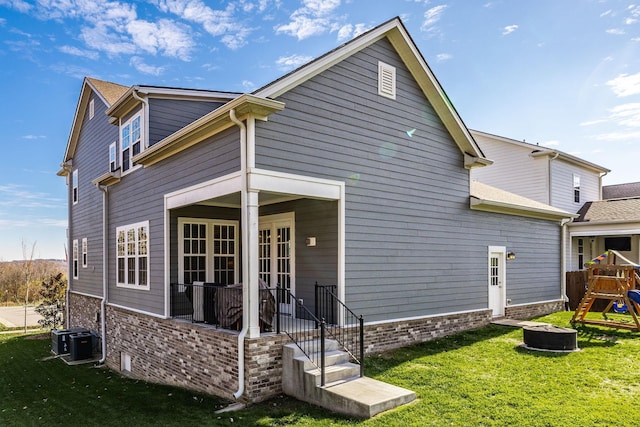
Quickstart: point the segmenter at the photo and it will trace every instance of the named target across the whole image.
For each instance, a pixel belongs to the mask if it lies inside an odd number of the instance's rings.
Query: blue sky
[[[37,0],[0,0],[0,118],[3,154],[0,158],[0,260],[22,259],[22,242],[36,245],[35,257],[64,259],[66,236],[66,183],[56,175],[64,153],[83,77],[89,76],[126,85],[139,84],[249,92],[391,18],[399,15],[468,127],[559,149],[612,169],[604,184],[640,181],[640,4],[616,0],[467,0],[447,1],[425,0],[251,0],[229,1],[176,0],[123,1]]]

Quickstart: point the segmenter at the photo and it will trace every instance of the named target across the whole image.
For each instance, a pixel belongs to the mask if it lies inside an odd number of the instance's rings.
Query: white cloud
[[[128,23],[127,30],[135,44],[142,49],[152,54],[160,52],[169,57],[176,57],[188,62],[190,58],[190,52],[193,47],[194,43],[189,33],[190,29],[186,26],[177,24],[167,19],[162,19],[156,22],[151,22],[139,20],[135,20]]]
[[[334,20],[331,15],[341,4],[341,0],[303,0],[303,7],[295,10],[290,16],[290,22],[286,24],[275,26],[276,34],[283,33],[295,37],[299,40],[307,39],[306,38],[324,33],[335,26]]]
[[[591,126],[603,123],[605,123],[608,121],[605,119],[598,119],[594,120],[582,122],[578,125],[583,126]]]
[[[625,33],[625,31],[623,29],[614,28],[606,30],[606,33],[614,35],[624,35]]]
[[[25,135],[21,138],[29,140],[45,139],[47,137],[43,135],[36,135],[28,134],[30,135]]]
[[[436,55],[436,60],[439,62],[441,62],[449,60],[454,57],[450,54],[446,53],[441,53]]]
[[[130,60],[130,65],[134,67],[138,71],[142,73],[157,76],[163,73],[164,69],[163,67],[156,67],[149,65],[144,62],[143,58],[137,56],[133,56]]]
[[[632,95],[640,94],[640,72],[635,74],[630,75],[626,74],[622,74],[618,76],[613,79],[606,82],[606,85],[611,86],[614,93],[619,97],[624,97]]]
[[[30,4],[22,0],[0,0],[0,6],[4,6],[11,7],[23,13],[29,12],[33,6]]]
[[[515,24],[513,25],[505,26],[503,29],[502,35],[508,35],[512,33],[518,29],[519,27],[519,26]]]
[[[242,85],[243,87],[245,92],[252,92],[256,87],[254,82],[246,80],[244,80],[242,81]]]
[[[281,70],[286,71],[294,69],[298,67],[307,63],[313,59],[311,56],[297,55],[293,55],[286,57],[281,57],[275,62]]]
[[[627,104],[623,104],[615,107],[610,110],[611,114],[611,119],[615,121],[619,125],[631,127],[640,127],[640,103],[629,103]]]
[[[424,14],[424,20],[421,26],[421,31],[433,31],[433,25],[439,21],[448,6],[446,5],[439,5],[434,7],[427,10]]]
[[[631,141],[635,140],[640,139],[640,132],[613,132],[611,133],[601,134],[594,136],[594,139],[601,141],[608,141],[612,142],[617,141],[623,141],[627,140]]]
[[[99,53],[93,51],[85,50],[72,46],[65,45],[57,48],[63,53],[76,56],[89,58],[95,60],[99,58]]]
[[[337,30],[338,32],[338,41],[342,41],[354,38],[367,31],[369,27],[362,23],[354,25],[352,24],[341,25]]]
[[[612,14],[612,10],[610,9],[600,14],[600,17],[604,17]]]

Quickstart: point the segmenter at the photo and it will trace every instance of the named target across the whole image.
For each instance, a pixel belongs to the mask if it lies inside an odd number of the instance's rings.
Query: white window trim
[[[143,222],[134,223],[116,227],[115,244],[115,257],[116,261],[115,270],[116,287],[140,290],[149,290],[150,288],[151,277],[150,270],[150,236],[149,221],[141,221]],[[141,285],[137,284],[139,278],[138,265],[139,267],[138,259],[141,257],[138,253],[138,241],[137,236],[135,242],[136,252],[135,257],[136,261],[135,284],[125,283],[118,283],[118,261],[120,257],[118,255],[118,235],[121,229],[125,234],[125,239],[127,235],[127,231],[131,229],[137,230],[140,227],[146,227],[147,233],[147,251],[146,255],[147,261],[147,285]],[[125,240],[124,244],[125,246],[125,270],[124,274],[126,279],[128,276],[128,269],[126,251],[128,242]]]
[[[73,242],[72,251],[72,271],[73,277],[74,279],[78,279],[79,275],[79,258],[78,260],[79,253],[78,240],[74,238]]]
[[[572,198],[574,203],[580,203],[582,197],[581,192],[581,179],[580,175],[576,174],[573,174]],[[576,202],[576,195],[578,196],[577,199],[578,199]]]
[[[117,153],[118,163],[121,169],[122,174],[125,175],[135,170],[139,169],[142,165],[133,165],[132,157],[134,157],[133,150],[134,141],[131,137],[131,132],[130,133],[130,139],[128,148],[129,150],[129,168],[124,171],[124,153],[122,137],[122,132],[125,127],[129,126],[131,131],[131,125],[136,118],[140,118],[140,154],[145,150],[145,136],[144,131],[145,127],[143,111],[140,111],[133,115],[127,120],[123,122],[120,122],[117,149]]]
[[[73,205],[76,205],[79,201],[79,176],[78,169],[75,169],[72,173],[72,197]]]
[[[379,60],[378,65],[378,94],[385,97],[392,99],[396,99],[396,68],[393,66],[385,63]]]
[[[117,141],[115,141],[109,145],[109,172],[115,172],[119,167],[119,161],[118,161],[120,156],[118,150],[118,145]]]
[[[183,243],[184,235],[184,224],[203,224],[207,226],[207,235],[206,270],[206,282],[214,282],[214,273],[213,269],[214,263],[214,251],[213,227],[216,225],[234,225],[234,239],[235,243],[234,248],[234,283],[238,283],[240,270],[239,259],[239,248],[240,244],[239,237],[239,221],[230,220],[180,217],[178,220],[178,283],[182,283],[184,276],[184,247]]]
[[[88,243],[87,238],[83,238],[82,241],[82,266],[83,268],[87,268],[88,264]]]
[[[90,103],[89,104],[89,120],[93,119],[93,118],[95,114],[95,104],[94,99],[91,99]]]

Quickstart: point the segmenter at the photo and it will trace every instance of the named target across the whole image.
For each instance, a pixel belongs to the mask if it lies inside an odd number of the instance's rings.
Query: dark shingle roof
[[[626,221],[635,221],[640,222],[640,196],[635,198],[595,201],[586,203],[578,212],[580,216],[573,222],[598,222],[600,223]]]
[[[632,183],[627,183],[614,185],[604,186],[602,188],[602,198],[606,200],[609,199],[614,199],[634,197],[640,197],[640,182],[636,182]]]

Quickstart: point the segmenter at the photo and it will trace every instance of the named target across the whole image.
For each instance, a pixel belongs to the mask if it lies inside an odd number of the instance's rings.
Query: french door
[[[294,213],[288,213],[261,217],[259,223],[258,245],[259,249],[259,276],[270,287],[280,287],[295,294],[295,256]],[[294,315],[293,303],[288,292],[283,291],[280,296],[280,313]]]

